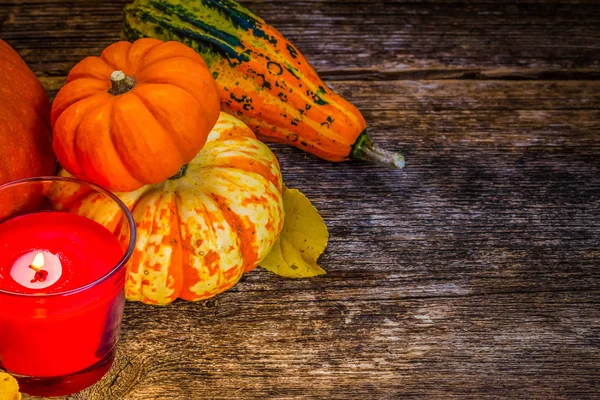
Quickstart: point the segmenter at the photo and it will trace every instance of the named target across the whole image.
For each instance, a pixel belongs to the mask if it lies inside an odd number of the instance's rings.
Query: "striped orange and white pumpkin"
[[[221,113],[202,151],[175,176],[159,184],[144,186],[136,191],[116,194],[132,211],[136,224],[138,236],[134,253],[129,261],[125,292],[127,299],[152,304],[166,304],[176,299],[199,300],[209,298],[230,288],[238,281],[243,273],[252,270],[266,256],[280,234],[284,219],[282,196],[282,179],[277,160],[268,147],[256,139],[252,131],[242,122],[230,115]],[[84,196],[78,195],[76,201],[62,193],[62,208],[79,208],[96,220],[110,221],[115,213],[100,204],[90,195]]]

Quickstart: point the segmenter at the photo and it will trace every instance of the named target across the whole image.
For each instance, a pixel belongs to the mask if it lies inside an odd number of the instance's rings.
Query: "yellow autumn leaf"
[[[303,193],[296,189],[283,188],[283,199],[285,214],[284,224],[280,235],[267,256],[259,265],[264,268],[278,275],[291,278],[304,278],[322,275],[326,273],[317,263],[317,259],[323,252],[327,245],[329,234],[326,226],[319,213]]]
[[[0,400],[21,400],[21,395],[19,389],[18,383],[15,378],[8,374],[0,371]]]

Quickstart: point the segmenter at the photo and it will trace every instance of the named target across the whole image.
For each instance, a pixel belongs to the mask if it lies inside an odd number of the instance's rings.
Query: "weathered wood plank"
[[[117,364],[100,384],[71,398],[76,399],[266,399],[463,398],[594,399],[600,395],[596,372],[600,356],[600,278],[598,272],[600,225],[600,82],[580,81],[548,82],[490,81],[354,82],[330,83],[363,109],[373,137],[390,148],[407,150],[408,164],[404,171],[393,171],[362,164],[330,164],[283,146],[275,146],[287,184],[302,189],[320,210],[331,232],[330,244],[321,262],[329,275],[295,282],[259,270],[250,273],[232,290],[203,303],[177,302],[165,308],[128,303]]]
[[[475,77],[549,78],[560,77],[580,79],[587,77],[598,78],[600,73],[600,25],[598,21],[600,6],[597,2],[529,2],[525,4],[486,2],[461,3],[437,1],[351,1],[342,0],[304,1],[242,1],[287,36],[307,57],[321,74],[328,79],[405,79]],[[129,1],[98,2],[87,0],[71,1],[68,8],[59,0],[30,1],[0,0],[0,36],[16,48],[35,71],[42,76],[64,76],[73,65],[86,56],[99,54],[104,47],[119,39],[123,8]]]
[[[276,399],[443,398],[468,398],[593,399],[599,394],[594,375],[600,355],[598,344],[599,293],[544,293],[515,295],[461,296],[444,298],[381,300],[375,298],[299,301],[263,298],[257,301],[247,302],[243,293],[221,295],[217,305],[210,308],[180,302],[164,309],[129,303],[118,366],[101,384],[78,395],[72,399]],[[131,371],[137,378],[136,384],[131,386]]]
[[[335,165],[304,158],[298,151],[282,149],[279,153],[287,185],[300,187],[316,202],[330,228],[333,244],[339,250],[326,254],[325,261],[340,267],[346,281],[355,273],[386,271],[378,283],[401,287],[417,276],[445,280],[462,279],[469,282],[469,292],[492,293],[500,290],[517,291],[598,288],[593,272],[597,265],[600,222],[600,135],[598,94],[600,87],[596,82],[443,82],[350,83],[346,86],[336,82],[336,88],[349,96],[364,112],[373,137],[390,148],[406,151],[407,167],[402,172],[377,169],[365,164]],[[433,289],[419,295],[436,295]]]

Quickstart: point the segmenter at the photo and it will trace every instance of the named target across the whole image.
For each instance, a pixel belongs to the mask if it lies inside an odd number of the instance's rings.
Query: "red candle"
[[[107,276],[122,260],[124,252],[117,238],[103,226],[96,222],[81,216],[62,212],[37,212],[16,217],[0,224],[0,367],[16,374],[35,377],[54,377],[67,375],[83,370],[102,360],[113,348],[117,340],[122,307],[124,301],[122,289],[124,277],[124,268]]]

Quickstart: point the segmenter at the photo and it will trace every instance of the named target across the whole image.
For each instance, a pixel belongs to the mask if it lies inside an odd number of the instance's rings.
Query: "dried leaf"
[[[21,396],[17,380],[15,378],[8,374],[0,371],[0,400],[20,400]]]
[[[326,273],[316,262],[318,258],[326,248],[329,234],[325,223],[316,209],[301,191],[284,187],[283,194],[283,199],[285,214],[284,224],[279,238],[273,246],[270,252],[260,265],[264,268],[278,275],[293,278],[303,278],[321,275]]]

